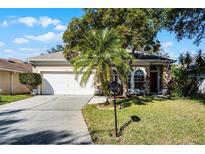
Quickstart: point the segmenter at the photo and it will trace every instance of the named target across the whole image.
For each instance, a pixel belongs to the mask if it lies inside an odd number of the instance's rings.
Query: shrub
[[[189,71],[189,70],[183,67],[178,67],[180,66],[173,65],[171,69],[172,79],[172,80],[169,84],[169,88],[171,92],[172,96],[183,97],[193,97],[197,95],[198,83],[198,78],[197,78],[199,74],[198,70],[193,70]]]
[[[42,83],[42,79],[40,74],[36,73],[20,73],[19,75],[19,79],[20,83],[26,85],[30,90],[32,92],[34,88],[35,88]]]

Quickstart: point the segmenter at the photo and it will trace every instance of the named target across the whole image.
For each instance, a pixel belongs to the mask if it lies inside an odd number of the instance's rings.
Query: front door
[[[150,72],[150,92],[157,92],[158,90],[157,86],[158,84],[158,77],[157,79],[158,73],[156,72]]]

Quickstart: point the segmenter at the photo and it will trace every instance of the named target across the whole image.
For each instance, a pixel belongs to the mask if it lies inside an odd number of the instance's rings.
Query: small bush
[[[20,73],[19,75],[19,79],[20,83],[26,85],[30,90],[32,92],[34,88],[35,88],[42,83],[42,79],[40,74],[36,73]]]

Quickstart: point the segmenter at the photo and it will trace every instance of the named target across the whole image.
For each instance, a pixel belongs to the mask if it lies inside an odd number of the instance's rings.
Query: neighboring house
[[[202,56],[197,57],[194,63],[194,64],[191,65],[191,69],[198,68],[200,64],[201,72],[199,78],[199,93],[203,94],[204,96],[205,94],[205,55],[200,55]]]
[[[0,57],[0,93],[3,94],[14,94],[29,93],[29,89],[24,85],[19,82],[19,73],[26,72],[31,72],[32,70],[32,66],[29,64],[25,63],[20,60],[16,59],[1,59]]]
[[[58,52],[50,54],[42,55],[28,59],[29,63],[33,65],[33,72],[40,73],[43,79],[42,84],[39,88],[39,94],[62,94],[81,95],[94,94],[95,90],[93,78],[95,77],[92,74],[86,86],[87,87],[81,87],[78,81],[75,80],[75,75],[72,67],[69,63],[64,57],[63,52]],[[133,71],[128,76],[129,80],[128,85],[128,89],[130,93],[139,93],[143,92],[150,93],[161,93],[165,86],[165,77],[169,67],[168,67],[170,63],[175,62],[169,59],[154,55],[149,54],[145,54],[141,52],[135,52],[135,57],[137,60],[137,62],[133,64]],[[115,80],[119,80],[116,73]]]

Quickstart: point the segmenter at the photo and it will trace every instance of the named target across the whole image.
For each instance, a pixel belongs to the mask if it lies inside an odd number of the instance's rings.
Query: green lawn
[[[117,110],[118,118],[118,125],[120,129],[121,135],[117,138],[113,137],[114,125],[114,115],[113,110],[107,109],[99,109],[94,105],[86,105],[83,109],[83,113],[89,129],[93,140],[95,144],[205,144],[205,106],[202,102],[195,100],[176,100],[156,99],[149,97],[145,98],[141,98],[136,100],[124,101],[122,102],[129,105],[126,108]],[[130,118],[133,117],[134,121]]]
[[[0,105],[12,102],[24,99],[31,97],[31,95],[29,94],[22,94],[18,95],[0,95]]]

